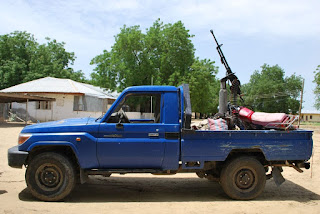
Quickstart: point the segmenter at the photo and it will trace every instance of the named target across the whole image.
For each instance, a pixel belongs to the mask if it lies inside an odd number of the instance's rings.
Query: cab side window
[[[128,94],[117,107],[108,121],[108,123],[160,123],[161,119],[161,114],[160,110],[161,108],[161,94]]]

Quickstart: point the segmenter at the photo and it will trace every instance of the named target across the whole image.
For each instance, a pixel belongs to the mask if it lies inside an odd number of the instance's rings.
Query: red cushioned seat
[[[258,112],[254,112],[251,117],[252,123],[259,125],[265,126],[269,124],[269,125],[283,123],[289,117],[284,113],[270,113]]]
[[[265,126],[275,124],[284,123],[288,118],[287,114],[283,113],[271,113],[259,112],[255,112],[247,108],[243,107],[240,108],[239,114],[241,118],[253,123],[254,124]]]

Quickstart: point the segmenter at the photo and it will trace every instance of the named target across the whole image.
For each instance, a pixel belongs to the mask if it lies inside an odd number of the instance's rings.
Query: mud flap
[[[88,174],[82,169],[80,169],[80,183],[83,184],[87,182],[88,178]]]
[[[281,173],[282,172],[282,168],[280,167],[273,167],[272,170],[272,175],[275,182],[278,187],[282,184],[285,180]]]

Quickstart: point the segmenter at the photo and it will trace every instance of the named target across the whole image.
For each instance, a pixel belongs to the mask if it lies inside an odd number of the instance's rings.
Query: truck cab
[[[179,97],[178,88],[169,86],[157,88],[157,87],[138,86],[126,89],[104,117],[100,120],[99,133],[97,141],[97,156],[100,168],[132,169],[177,169],[179,160],[180,131],[181,127],[179,122],[180,118],[178,103],[179,103]]]

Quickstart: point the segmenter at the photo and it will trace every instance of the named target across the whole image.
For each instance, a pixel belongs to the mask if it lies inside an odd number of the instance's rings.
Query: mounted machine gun
[[[213,30],[210,30],[211,33],[217,45],[216,49],[217,49],[218,52],[221,59],[221,63],[223,64],[226,69],[226,76],[220,80],[219,104],[219,115],[223,117],[225,117],[227,112],[228,112],[228,99],[226,86],[226,82],[229,80],[231,84],[230,88],[232,100],[231,99],[231,104],[235,106],[237,106],[237,99],[241,94],[240,86],[241,86],[240,82],[238,78],[231,70],[223,53],[220,47],[224,44],[219,44],[213,32]]]

